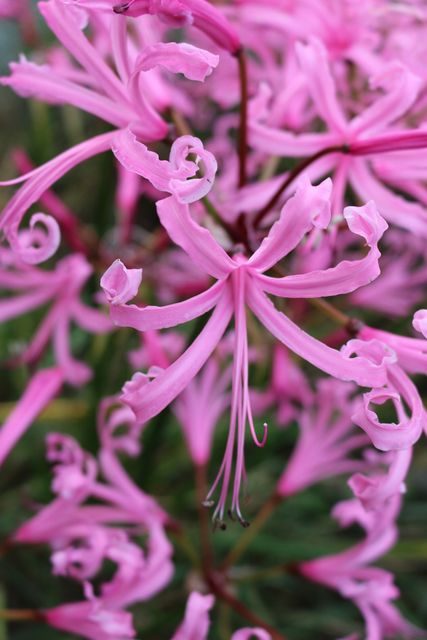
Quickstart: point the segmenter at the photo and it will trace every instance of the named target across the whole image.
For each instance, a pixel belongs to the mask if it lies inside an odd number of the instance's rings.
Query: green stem
[[[221,570],[226,571],[231,567],[235,565],[261,529],[262,529],[274,511],[282,503],[283,498],[276,493],[273,493],[258,513],[256,517],[242,535],[237,543],[222,563]]]

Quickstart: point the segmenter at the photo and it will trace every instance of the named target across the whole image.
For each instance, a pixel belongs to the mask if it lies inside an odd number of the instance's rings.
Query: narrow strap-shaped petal
[[[198,81],[203,81],[212,73],[213,69],[217,67],[219,60],[219,56],[205,50],[186,43],[179,43],[171,42],[165,43],[159,42],[144,48],[144,49],[138,57],[135,66],[135,71],[147,71],[157,66],[161,66],[173,73],[182,73],[187,79]]]
[[[70,104],[96,116],[117,127],[125,127],[131,121],[135,119],[135,113],[124,105],[119,109],[114,101],[103,95],[69,80],[61,76],[53,69],[47,65],[41,65],[35,64],[22,57],[20,62],[10,64],[11,75],[0,79],[0,84],[11,87],[17,94],[23,97],[32,97],[50,104]]]
[[[21,398],[3,425],[0,431],[0,465],[2,464],[14,446],[24,433],[43,410],[59,392],[63,383],[63,375],[60,368],[53,368],[40,371],[34,375]]]
[[[63,45],[89,74],[96,79],[106,95],[122,104],[128,101],[124,87],[94,47],[82,32],[79,25],[73,19],[73,15],[63,3],[56,0],[38,3],[38,8],[49,27]]]
[[[220,341],[230,321],[233,309],[230,291],[227,287],[210,318],[198,337],[176,361],[149,383],[138,388],[137,380],[127,383],[123,390],[122,400],[132,408],[139,423],[143,423],[158,414],[177,397],[200,370]]]
[[[118,326],[131,327],[140,331],[168,328],[182,324],[200,316],[209,311],[216,305],[223,291],[225,285],[225,281],[220,281],[204,292],[181,302],[176,303],[162,307],[151,306],[143,307],[139,307],[135,305],[111,305],[110,312],[112,321]]]
[[[372,201],[363,207],[347,207],[344,214],[351,230],[365,238],[370,248],[366,256],[359,260],[351,261],[347,260],[340,262],[337,266],[324,270],[318,270],[303,274],[292,275],[281,278],[274,278],[259,274],[253,274],[266,292],[276,296],[294,298],[321,297],[330,296],[348,293],[373,281],[380,273],[379,262],[380,254],[377,244],[387,227],[385,221],[379,214],[374,203]],[[357,223],[358,218],[362,220],[362,225]]]
[[[273,304],[254,282],[252,287],[248,286],[247,301],[252,311],[262,324],[281,342],[291,350],[321,370],[337,378],[348,381],[352,380],[363,386],[380,386],[386,382],[386,370],[382,364],[378,365],[362,357],[351,358],[345,356],[340,352],[327,346],[305,332],[275,308]]]
[[[209,231],[198,224],[191,217],[188,206],[178,202],[175,197],[170,197],[157,202],[157,211],[162,224],[173,241],[183,249],[194,262],[205,272],[217,279],[225,279],[236,267],[235,262],[228,256]]]
[[[314,227],[326,228],[330,220],[330,201],[332,185],[331,179],[327,179],[317,186],[312,186],[308,180],[301,180],[294,196],[289,199],[282,209],[279,220],[275,223],[257,250],[251,257],[248,262],[251,267],[261,271],[266,271],[274,265],[297,246],[305,234]]]
[[[55,295],[55,292],[48,287],[44,287],[35,291],[6,299],[0,299],[0,321],[3,322],[26,313],[42,305]]]
[[[109,331],[113,328],[110,319],[98,309],[90,307],[82,303],[78,300],[73,302],[72,309],[72,315],[76,323],[77,324],[86,330],[97,334]]]
[[[369,107],[351,121],[350,128],[351,132],[356,135],[370,133],[382,130],[406,113],[415,101],[417,97],[422,84],[421,79],[400,63],[394,62],[386,69],[382,69],[378,78],[374,78],[371,88],[384,87],[386,91],[385,95],[379,98]]]
[[[309,44],[305,45],[301,43],[296,44],[296,51],[300,66],[307,79],[307,87],[312,97],[315,106],[319,114],[329,126],[332,131],[344,134],[348,127],[346,118],[337,99],[335,85],[328,62],[326,50],[320,41],[316,39],[312,39]]]
[[[378,449],[385,451],[406,449],[412,446],[419,438],[426,423],[426,414],[417,389],[405,372],[397,364],[389,365],[388,376],[390,385],[383,388],[375,389],[364,395],[362,403],[353,416],[354,422],[364,430]],[[375,405],[381,405],[390,400],[395,406],[398,419],[398,423],[382,423],[375,412],[370,406]],[[403,400],[409,408],[410,416],[406,415]]]
[[[351,185],[357,194],[365,201],[370,199],[374,200],[378,208],[387,221],[400,227],[408,230],[423,237],[427,237],[427,210],[415,202],[411,202],[394,193],[380,182],[372,173],[366,161],[361,159],[352,161],[349,174],[349,178]]]
[[[92,138],[71,148],[38,168],[20,189],[14,195],[3,210],[0,219],[0,229],[3,229],[11,245],[26,259],[26,252],[18,233],[18,228],[21,221],[26,212],[41,196],[48,189],[65,174],[81,162],[93,156],[106,151],[110,148],[114,132]],[[33,253],[37,253],[37,249],[33,249]],[[40,220],[41,214],[37,214]]]
[[[120,132],[116,135],[112,149],[119,162],[129,171],[137,173],[147,179],[156,189],[173,194],[182,203],[189,203],[194,202],[206,195],[212,187],[217,168],[216,158],[204,148],[202,142],[197,138],[187,135],[179,137],[172,145],[170,155],[170,161],[160,160],[156,153],[148,149],[146,145],[138,141],[130,129]],[[194,178],[200,169],[198,163],[188,159],[189,154],[195,154],[203,163],[204,174],[202,178]]]
[[[329,147],[334,147],[342,143],[342,137],[334,133],[311,133],[295,134],[269,126],[254,119],[250,119],[248,125],[249,143],[251,147],[260,151],[281,157],[287,156],[302,157],[313,155],[323,149]]]

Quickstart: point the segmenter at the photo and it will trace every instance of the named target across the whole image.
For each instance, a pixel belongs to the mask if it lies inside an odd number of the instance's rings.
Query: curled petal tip
[[[126,303],[136,295],[142,279],[142,269],[127,269],[120,259],[116,259],[101,278],[100,284],[106,295],[108,302],[113,305],[121,305]]]

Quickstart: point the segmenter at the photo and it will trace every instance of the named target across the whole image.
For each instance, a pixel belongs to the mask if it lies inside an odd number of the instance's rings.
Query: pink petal
[[[327,346],[303,331],[282,313],[278,311],[264,293],[255,284],[250,289],[248,286],[247,301],[253,313],[264,326],[280,341],[291,350],[321,370],[337,378],[344,380],[353,380],[363,386],[378,386],[385,383],[386,373],[383,363],[375,364],[363,357],[353,358],[347,357],[342,353]]]
[[[332,186],[331,180],[327,179],[317,186],[312,186],[307,179],[299,182],[295,195],[288,200],[282,209],[279,220],[275,223],[257,250],[248,261],[248,265],[262,272],[268,270],[296,247],[301,241],[305,234],[314,227],[326,228],[330,220],[330,201]]]
[[[147,71],[157,66],[161,66],[173,73],[182,73],[187,79],[198,81],[204,81],[212,72],[219,62],[219,56],[211,53],[205,50],[186,43],[177,43],[173,42],[165,43],[160,42],[146,47],[139,55],[135,64],[135,70]]]
[[[38,248],[27,246],[21,240],[26,237],[18,233],[18,227],[27,210],[39,199],[42,194],[64,175],[74,167],[85,160],[109,149],[113,138],[114,133],[107,133],[88,140],[75,146],[46,163],[33,172],[31,176],[22,187],[18,190],[5,207],[0,218],[0,227],[5,233],[12,246],[23,258],[32,262],[46,259],[52,254],[58,241],[58,225],[53,219],[38,213],[33,219],[29,239],[35,232],[34,223],[41,222],[46,225],[48,232],[46,236],[46,244]]]
[[[140,331],[147,331],[157,329],[169,328],[189,321],[200,316],[209,311],[217,304],[222,294],[225,285],[224,281],[220,281],[204,292],[184,301],[162,307],[149,306],[145,307],[138,307],[135,305],[112,306],[110,310],[111,318],[116,325],[121,326],[131,327]]]
[[[299,63],[307,80],[307,87],[312,97],[316,109],[323,119],[329,126],[332,131],[344,134],[348,128],[346,118],[337,99],[334,79],[332,76],[327,57],[327,53],[322,43],[319,40],[312,38],[309,44],[305,45],[297,42],[296,51]]]
[[[53,368],[38,371],[30,381],[22,396],[0,430],[0,466],[4,462],[12,449],[25,432],[37,418],[39,415],[59,393],[63,383],[63,374],[60,368]]]
[[[415,330],[423,334],[424,337],[427,338],[427,309],[422,309],[415,312],[412,323]]]
[[[116,259],[101,277],[100,284],[105,294],[108,301],[111,305],[123,305],[136,296],[142,279],[142,269],[127,269],[120,259]]]
[[[236,266],[235,262],[228,256],[209,231],[198,224],[192,219],[187,205],[180,204],[173,196],[157,202],[157,209],[160,220],[173,241],[185,251],[193,262],[199,266],[205,272],[218,279],[225,279]]]
[[[352,120],[350,128],[353,134],[358,135],[380,131],[405,114],[415,101],[421,87],[421,79],[398,62],[393,62],[386,68],[382,69],[379,75],[371,83],[372,88],[383,87],[387,90],[385,95],[375,100],[373,104]]]
[[[173,636],[172,640],[207,640],[210,625],[209,612],[213,606],[215,600],[213,595],[203,595],[194,591],[190,595],[187,604],[184,620]]]
[[[147,384],[136,383],[131,385],[127,384],[123,390],[122,400],[132,408],[139,423],[145,422],[159,413],[178,396],[206,362],[217,345],[229,323],[232,315],[232,304],[228,287],[224,291],[212,315],[199,335],[181,356],[165,370],[158,374],[156,378]]]

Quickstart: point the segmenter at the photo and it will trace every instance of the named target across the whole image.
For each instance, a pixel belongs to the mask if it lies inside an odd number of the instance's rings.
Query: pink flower
[[[352,426],[352,415],[358,400],[351,397],[355,390],[354,385],[331,379],[319,380],[316,396],[312,406],[301,410],[298,422],[300,432],[295,449],[277,484],[276,491],[282,497],[289,496],[313,484],[331,476],[367,468],[367,462],[351,458],[352,453],[368,444],[369,440],[366,436],[354,433]]]
[[[133,627],[131,614],[127,612],[110,608],[104,605],[102,601],[95,598],[92,600],[66,604],[43,611],[43,617],[47,624],[55,628],[93,640],[124,640],[137,637]]]
[[[51,339],[56,362],[61,370],[65,381],[77,386],[84,384],[91,378],[91,371],[87,365],[74,359],[70,351],[70,326],[72,321],[85,330],[94,333],[103,333],[111,329],[111,324],[108,318],[98,310],[87,306],[81,302],[80,297],[83,287],[91,273],[91,266],[81,254],[71,255],[59,261],[54,271],[47,271],[32,267],[19,260],[12,252],[3,249],[1,255],[3,268],[0,272],[0,284],[7,290],[14,291],[17,295],[0,301],[0,321],[5,322],[35,309],[52,301],[51,306],[31,341],[24,351],[17,359],[21,362],[35,362],[40,356]]]
[[[219,420],[230,404],[230,398],[227,388],[231,379],[231,369],[226,369],[222,374],[219,369],[219,364],[216,359],[211,359],[206,364],[199,375],[195,377],[178,397],[173,406],[173,410],[178,419],[183,431],[192,460],[197,465],[204,466],[208,461],[210,456],[213,433]]]
[[[162,43],[152,44],[136,58],[127,43],[126,23],[120,16],[110,15],[111,33],[109,45],[115,67],[115,72],[81,29],[88,16],[80,9],[59,0],[48,0],[37,5],[49,27],[64,47],[80,66],[37,65],[21,57],[20,62],[11,64],[12,75],[2,79],[1,83],[10,86],[19,94],[25,97],[31,96],[52,104],[70,104],[90,113],[119,129],[131,126],[134,133],[142,140],[151,141],[164,138],[168,132],[168,126],[156,108],[157,94],[161,88],[168,97],[162,108],[169,105],[175,93],[166,91],[161,79],[154,83],[152,74],[144,83],[144,75],[160,64],[176,73],[181,72],[188,77],[203,80],[218,63],[218,57],[188,44]],[[59,243],[59,232],[54,220],[44,215],[43,223],[47,228],[47,238],[37,238],[37,250],[34,240],[23,246],[18,233],[20,223],[26,211],[58,180],[76,165],[95,155],[109,150],[114,134],[110,133],[92,138],[70,149],[39,168],[15,180],[5,181],[0,184],[9,185],[27,181],[12,198],[2,213],[0,224],[13,248],[25,259],[32,262],[41,262],[55,253]],[[33,217],[31,230],[35,223],[43,220]]]
[[[374,89],[383,88],[384,94],[350,120],[346,116],[342,103],[338,100],[336,83],[323,44],[314,38],[306,46],[298,42],[296,52],[301,70],[306,80],[306,87],[317,113],[327,125],[328,131],[320,133],[302,133],[298,135],[259,123],[256,114],[250,123],[250,142],[256,149],[279,156],[310,156],[328,148],[336,149],[310,169],[310,175],[318,177],[332,170],[334,174],[334,213],[340,213],[343,206],[346,185],[349,184],[362,201],[373,199],[376,205],[389,223],[409,230],[424,237],[427,233],[425,210],[418,202],[411,202],[396,194],[378,179],[370,160],[361,156],[371,155],[375,158],[378,154],[406,149],[427,148],[427,137],[425,131],[396,129],[395,126],[414,104],[421,87],[421,80],[397,61],[379,69],[371,84]],[[404,157],[397,153],[395,161],[400,167]]]
[[[135,297],[138,291],[142,278],[142,269],[126,269],[120,259],[117,259],[102,276],[100,283],[106,295],[107,300],[110,304],[117,305],[125,304]]]
[[[407,638],[418,636],[422,633],[403,619],[391,601],[398,597],[399,592],[393,583],[393,576],[383,569],[367,566],[372,562],[382,556],[395,544],[397,537],[397,530],[395,522],[400,506],[400,498],[397,494],[378,511],[367,513],[356,499],[337,504],[333,514],[344,527],[356,522],[363,527],[366,533],[365,539],[353,547],[337,554],[304,562],[300,566],[300,572],[309,579],[337,590],[342,596],[352,600],[360,610],[365,620],[367,640],[380,640],[386,636],[400,634]]]
[[[222,478],[221,496],[214,515],[223,518],[235,446],[237,465],[233,489],[232,508],[240,519],[239,494],[244,465],[244,440],[245,424],[248,419],[254,441],[259,447],[265,443],[266,425],[262,442],[256,435],[249,399],[248,378],[248,349],[246,323],[246,303],[265,327],[288,348],[329,374],[345,380],[354,380],[366,386],[378,386],[385,382],[383,366],[363,358],[349,358],[312,338],[276,309],[266,294],[292,298],[334,295],[351,291],[377,277],[379,252],[376,244],[387,226],[372,203],[360,208],[350,207],[343,213],[352,232],[363,237],[369,246],[368,254],[360,260],[342,262],[333,268],[277,279],[263,274],[299,244],[304,235],[315,226],[322,228],[329,223],[330,180],[317,187],[302,182],[294,197],[285,204],[280,218],[256,252],[249,258],[241,254],[229,257],[210,233],[191,218],[188,208],[171,196],[157,203],[160,220],[170,236],[200,268],[218,280],[210,289],[188,300],[164,307],[138,307],[134,305],[111,305],[112,320],[119,326],[130,326],[141,331],[172,327],[195,318],[215,308],[211,317],[198,337],[177,361],[150,382],[139,374],[123,388],[123,399],[133,410],[139,423],[145,422],[162,410],[183,390],[207,360],[221,339],[233,315],[235,320],[236,339],[234,353],[231,414],[229,434],[224,460],[209,497]]]

